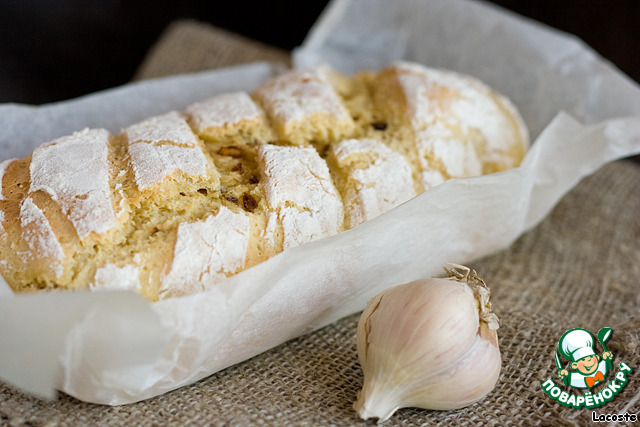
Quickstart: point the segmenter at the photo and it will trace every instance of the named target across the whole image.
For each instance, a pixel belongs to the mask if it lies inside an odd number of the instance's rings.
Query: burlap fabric
[[[136,80],[146,79],[236,65],[258,61],[268,61],[281,62],[289,65],[290,59],[288,52],[241,36],[213,26],[195,21],[184,21],[180,20],[170,25],[151,49],[133,77]]]
[[[614,400],[595,410],[597,414],[638,413],[640,409],[640,239],[640,166],[628,161],[619,161],[606,166],[577,185],[559,204],[542,224],[524,235],[507,250],[471,264],[492,288],[494,308],[501,320],[499,334],[503,360],[502,374],[494,391],[481,402],[462,410],[443,412],[402,408],[386,425],[591,425],[592,410],[565,408],[552,400],[541,390],[540,383],[551,377],[559,383],[552,352],[564,330],[576,327],[586,328],[594,333],[602,327],[612,326],[615,334],[607,344],[616,362],[623,361],[634,369],[628,385]],[[0,425],[181,425],[360,425],[373,424],[358,419],[352,405],[363,379],[356,354],[356,326],[359,315],[352,315],[321,330],[294,340],[194,384],[144,402],[117,407],[110,407],[84,403],[62,394],[54,402],[43,402],[0,383]],[[230,36],[202,24],[180,21],[171,27],[154,48],[141,67],[138,78],[199,70],[228,64],[234,52],[242,58],[264,59],[264,50],[241,38],[221,65],[211,52],[224,51]]]

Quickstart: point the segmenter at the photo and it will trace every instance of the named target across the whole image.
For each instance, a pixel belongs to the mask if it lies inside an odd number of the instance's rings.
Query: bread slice
[[[401,61],[378,72],[367,71],[348,78],[326,67],[306,70],[292,70],[264,84],[253,93],[236,92],[218,95],[191,105],[183,113],[174,111],[133,124],[115,136],[103,129],[86,129],[39,146],[29,157],[0,162],[0,272],[16,292],[58,289],[133,289],[152,301],[199,292],[286,249],[350,229],[387,211],[446,179],[491,173],[518,166],[528,146],[527,130],[515,107],[509,101],[471,77]]]

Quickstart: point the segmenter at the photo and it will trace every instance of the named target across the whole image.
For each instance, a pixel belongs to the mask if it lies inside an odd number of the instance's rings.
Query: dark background
[[[327,3],[319,0],[273,1],[230,0],[226,2],[198,0],[171,1],[111,0],[0,0],[0,101],[39,104],[66,99],[120,85],[129,81],[149,48],[169,23],[178,18],[197,19],[288,50],[301,44],[307,32]],[[553,27],[575,34],[636,81],[640,82],[640,0],[537,0],[497,0],[492,2]]]

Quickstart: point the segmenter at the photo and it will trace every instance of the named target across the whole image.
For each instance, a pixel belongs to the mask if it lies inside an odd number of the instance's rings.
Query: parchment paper
[[[332,3],[295,56],[297,66],[326,62],[346,72],[379,67],[399,58],[473,74],[512,99],[521,111],[536,140],[520,168],[493,175],[448,181],[381,216],[337,236],[293,248],[200,294],[148,304],[135,294],[123,292],[102,293],[80,292],[15,296],[0,284],[0,377],[32,393],[51,397],[55,387],[88,402],[121,404],[145,399],[193,382],[272,347],[362,309],[369,298],[389,286],[440,273],[445,261],[465,263],[508,247],[521,233],[537,225],[572,186],[607,162],[640,152],[640,88],[577,40],[475,1],[397,1],[353,0]],[[26,156],[36,145],[87,126],[108,128],[112,132],[149,116],[185,106],[213,94],[240,89],[250,90],[281,69],[268,63],[137,84],[67,102],[37,108],[13,105],[0,106],[0,157]]]

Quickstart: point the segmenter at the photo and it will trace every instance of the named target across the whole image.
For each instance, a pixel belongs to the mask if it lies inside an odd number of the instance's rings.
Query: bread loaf
[[[192,105],[181,113],[174,111],[131,125],[115,136],[103,129],[86,129],[39,146],[29,157],[4,161],[0,165],[0,272],[15,291],[33,291],[47,289],[134,289],[152,301],[201,291],[286,249],[341,232],[373,218],[448,179],[491,173],[518,166],[528,146],[528,135],[522,120],[510,102],[476,79],[401,61],[378,72],[363,72],[348,78],[326,67],[290,71],[264,84],[252,93],[226,93]]]

